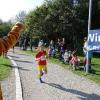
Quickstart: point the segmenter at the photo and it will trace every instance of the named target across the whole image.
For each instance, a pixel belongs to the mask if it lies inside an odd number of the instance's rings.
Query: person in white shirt
[[[69,54],[67,50],[65,50],[65,52],[63,56],[64,62],[67,63],[65,62],[69,63]]]
[[[86,36],[84,39],[84,42],[83,50],[84,56],[84,70],[86,71],[87,58],[87,54],[88,54],[88,59],[89,71],[91,70],[91,60],[93,56],[93,54],[92,50],[89,50],[89,48],[87,38]],[[88,52],[89,53],[87,53],[87,52]]]

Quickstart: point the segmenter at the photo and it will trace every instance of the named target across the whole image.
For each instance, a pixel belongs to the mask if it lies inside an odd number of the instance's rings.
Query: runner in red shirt
[[[47,65],[46,61],[47,55],[45,49],[44,51],[44,46],[42,44],[39,48],[39,50],[36,55],[36,61],[38,61],[38,65],[39,77],[40,82],[43,83],[42,79],[41,78],[43,75],[43,73],[47,74],[47,66],[45,65]]]

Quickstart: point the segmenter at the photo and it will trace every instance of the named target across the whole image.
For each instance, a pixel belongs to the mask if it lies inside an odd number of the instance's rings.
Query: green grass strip
[[[0,57],[0,80],[3,80],[9,76],[11,72],[11,64],[10,60],[1,56]]]

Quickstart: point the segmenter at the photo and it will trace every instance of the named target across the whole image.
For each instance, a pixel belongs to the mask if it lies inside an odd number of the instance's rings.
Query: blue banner
[[[100,29],[98,30],[90,30],[88,36],[88,43],[89,49],[94,51],[95,52],[100,52]]]

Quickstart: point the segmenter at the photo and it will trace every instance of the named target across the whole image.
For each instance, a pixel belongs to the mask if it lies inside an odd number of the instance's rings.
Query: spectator
[[[52,52],[53,57],[55,57],[56,53],[56,49],[54,48],[53,47]]]
[[[92,50],[89,50],[88,42],[87,42],[87,37],[84,38],[83,54],[84,53],[84,69],[86,71],[86,66],[88,67],[88,71],[91,71],[91,60],[93,56],[93,53]],[[87,60],[87,56],[88,56],[88,60]],[[88,63],[88,66],[87,66],[87,63]],[[87,53],[87,52],[89,52]],[[87,54],[88,54],[88,55]]]
[[[63,56],[64,61],[65,63],[69,63],[69,54],[67,50],[65,50],[65,52]]]
[[[52,51],[52,49],[50,48],[48,48],[48,56],[51,57]]]
[[[70,61],[70,64],[73,68],[73,70],[77,70],[75,69],[79,67],[80,60],[76,54],[76,52],[73,52],[72,57]]]
[[[61,47],[60,52],[60,54],[59,59],[62,60],[63,59],[64,49],[65,48]]]
[[[39,48],[42,44],[43,46],[43,40],[39,40],[38,46]]]
[[[54,51],[54,42],[55,41],[51,40],[49,46],[48,52],[49,58],[52,54],[53,49]]]
[[[59,38],[58,38],[56,46],[57,46],[58,52],[59,54],[61,47],[61,42]]]

